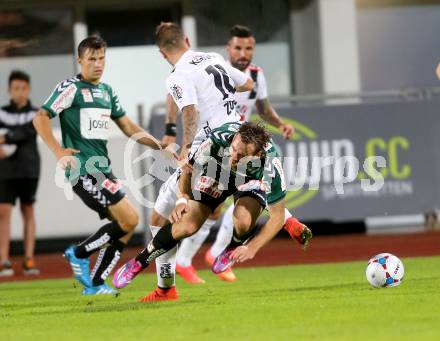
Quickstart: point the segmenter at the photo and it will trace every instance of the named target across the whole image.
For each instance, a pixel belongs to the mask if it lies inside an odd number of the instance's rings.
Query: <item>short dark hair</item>
[[[19,80],[27,82],[29,85],[30,83],[30,76],[26,73],[22,71],[18,70],[12,70],[10,74],[8,80],[8,85],[10,86],[13,80]]]
[[[230,35],[229,39],[231,39],[234,37],[244,38],[248,38],[253,36],[252,32],[250,28],[246,26],[237,24],[232,27],[230,31]]]
[[[182,28],[178,25],[174,23],[170,22],[162,22],[156,27],[155,36],[155,41],[157,46],[164,49],[169,50],[173,50],[182,47],[185,37]]]
[[[270,141],[271,137],[270,135],[262,123],[248,122],[244,122],[240,127],[238,131],[240,135],[242,142],[246,144],[251,144],[251,143],[255,145],[257,151],[264,152],[265,147]]]
[[[107,46],[107,44],[105,40],[98,36],[93,35],[88,37],[81,41],[78,47],[77,51],[80,58],[83,56],[87,49],[98,50],[102,49],[106,50]]]

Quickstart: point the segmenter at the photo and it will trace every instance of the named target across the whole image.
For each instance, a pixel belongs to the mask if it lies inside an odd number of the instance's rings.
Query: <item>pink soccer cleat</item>
[[[136,259],[132,259],[126,263],[115,272],[113,279],[113,284],[115,288],[120,289],[124,288],[126,286],[131,283],[134,278],[142,271],[142,266],[140,262],[135,260]]]
[[[228,282],[233,282],[237,280],[237,279],[231,267],[230,268],[223,272],[215,275],[223,281]],[[216,258],[216,257],[213,256],[210,250],[208,250],[205,255],[205,261],[211,268],[214,263]]]
[[[236,247],[231,248],[227,247],[224,251],[217,256],[212,266],[212,272],[216,274],[222,273],[229,269],[234,263],[234,262],[231,257],[231,255],[235,249]]]

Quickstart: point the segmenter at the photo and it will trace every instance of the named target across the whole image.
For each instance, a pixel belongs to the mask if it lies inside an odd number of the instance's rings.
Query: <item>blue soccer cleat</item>
[[[89,264],[90,262],[88,258],[82,259],[76,257],[75,252],[76,246],[71,246],[64,251],[64,256],[69,263],[72,269],[75,278],[82,284],[86,287],[92,287],[93,285],[90,276]]]
[[[106,284],[102,284],[97,286],[85,287],[82,292],[82,295],[109,295],[118,296],[119,292]]]

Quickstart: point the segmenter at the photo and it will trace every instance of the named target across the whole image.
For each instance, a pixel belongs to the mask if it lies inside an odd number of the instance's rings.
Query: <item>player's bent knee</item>
[[[243,218],[239,220],[234,220],[234,228],[237,234],[240,235],[245,234],[253,227],[252,225],[252,221],[249,217],[249,219],[243,219]]]
[[[180,225],[176,225],[173,230],[173,234],[176,238],[181,239],[186,238],[191,236],[197,232],[199,228],[197,225],[193,224],[186,224],[182,225],[178,224]]]
[[[132,237],[134,233],[134,230],[130,230],[132,231],[127,232],[127,234],[121,238],[120,237],[120,241],[126,245],[127,245],[129,241]]]
[[[125,231],[129,232],[135,229],[136,227],[139,223],[139,215],[136,213],[138,212],[130,212],[125,216],[121,218],[118,222],[121,228]]]
[[[160,227],[164,227],[165,225],[169,224],[169,220],[160,215],[157,211],[153,210],[152,214],[151,215],[149,225],[154,226]]]

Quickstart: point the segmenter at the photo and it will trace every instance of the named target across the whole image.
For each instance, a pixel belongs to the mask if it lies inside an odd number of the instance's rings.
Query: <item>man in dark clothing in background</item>
[[[14,276],[14,271],[9,260],[9,250],[12,208],[19,197],[20,207],[24,225],[24,240],[25,258],[23,264],[23,273],[27,275],[38,275],[39,271],[34,265],[35,226],[36,226],[33,206],[40,172],[40,157],[37,149],[36,134],[32,123],[36,110],[29,101],[30,87],[30,76],[20,71],[13,71],[9,77],[9,91],[11,99],[9,105],[3,106],[0,110],[0,276]]]

